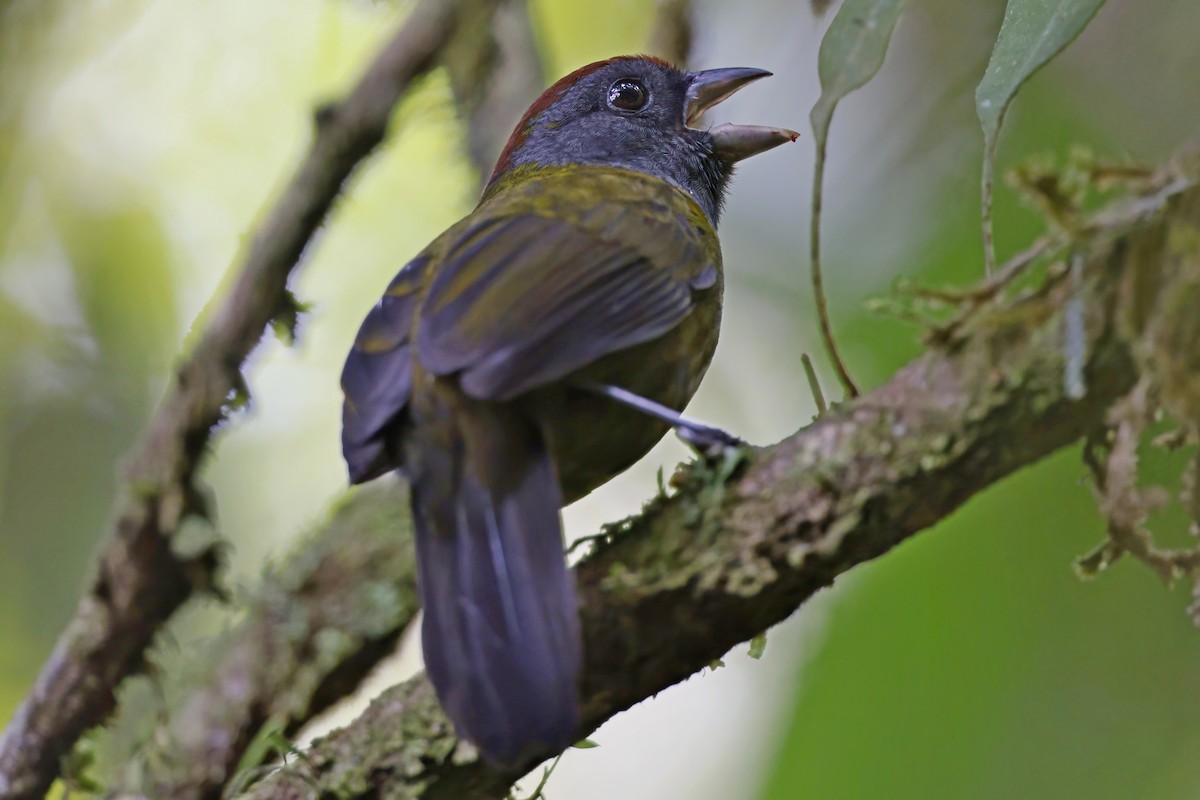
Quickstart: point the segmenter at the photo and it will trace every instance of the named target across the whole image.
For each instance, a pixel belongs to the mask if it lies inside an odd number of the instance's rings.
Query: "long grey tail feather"
[[[424,617],[422,637],[426,668],[442,704],[462,736],[474,742],[489,761],[514,766],[534,747],[561,749],[574,742],[578,721],[578,689],[582,652],[574,584],[563,555],[560,516],[561,492],[543,436],[536,425],[511,409],[467,401],[455,415],[439,415],[443,435],[423,446],[413,478],[412,496]]]

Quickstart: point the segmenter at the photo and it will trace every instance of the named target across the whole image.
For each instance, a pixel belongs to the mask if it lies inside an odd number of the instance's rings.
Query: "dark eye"
[[[627,111],[637,111],[645,107],[649,99],[649,93],[639,81],[632,79],[626,78],[617,81],[611,85],[608,91],[608,103],[612,108]]]

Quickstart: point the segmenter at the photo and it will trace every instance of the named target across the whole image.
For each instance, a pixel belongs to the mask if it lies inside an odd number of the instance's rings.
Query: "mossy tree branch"
[[[1161,380],[1162,359],[1147,354],[1148,341],[1171,341],[1177,363],[1192,364],[1199,357],[1200,341],[1188,338],[1200,300],[1200,157],[1192,150],[1161,171],[1154,192],[1114,203],[1078,229],[1069,245],[1083,265],[1077,281],[1052,268],[1040,288],[1006,298],[993,294],[931,337],[931,349],[875,391],[843,405],[776,445],[754,450],[732,480],[706,464],[683,467],[672,480],[676,493],[653,500],[642,514],[625,522],[578,567],[586,654],[581,738],[611,716],[693,674],[741,642],[789,616],[804,600],[852,567],[877,556],[949,515],[968,498],[1021,468],[1104,427],[1110,410],[1141,380]],[[385,691],[356,722],[318,741],[305,756],[250,788],[246,798],[489,798],[503,798],[520,771],[498,772],[476,760],[472,747],[457,742],[425,679],[418,678]],[[1065,379],[1064,308],[1081,299],[1084,306],[1084,396],[1074,398]]]
[[[406,491],[395,480],[385,479],[347,495],[314,534],[300,543],[290,557],[271,567],[232,627],[189,658],[186,670],[154,671],[152,679],[160,684],[152,706],[132,711],[133,720],[118,719],[117,727],[105,731],[107,756],[119,761],[107,788],[111,795],[188,800],[218,799],[235,776],[250,771],[275,755],[280,744],[295,736],[301,726],[339,700],[354,692],[374,666],[394,651],[401,636],[418,611],[413,544]],[[155,721],[146,732],[142,723],[148,719]]]

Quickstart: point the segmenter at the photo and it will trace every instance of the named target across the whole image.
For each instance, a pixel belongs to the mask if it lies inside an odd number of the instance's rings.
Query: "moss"
[[[780,578],[777,572],[768,559],[755,559],[746,563],[746,567],[730,571],[725,581],[725,585],[728,592],[736,596],[749,598],[759,594],[766,587],[775,583]]]
[[[1189,260],[1200,259],[1200,228],[1186,220],[1175,220],[1168,228],[1167,246],[1169,255]]]
[[[357,725],[336,731],[315,743],[310,756],[311,765],[325,797],[355,797],[368,796],[401,800],[420,797],[431,785],[432,777],[422,778],[433,764],[474,762],[478,755],[468,746],[460,746],[453,735],[448,722],[438,709],[431,692],[425,684],[410,682],[389,689],[373,701]],[[276,796],[264,792],[261,796]]]
[[[395,584],[385,581],[379,580],[367,582],[362,588],[360,596],[362,602],[357,605],[353,620],[356,630],[368,637],[381,637],[394,628],[398,618],[414,615],[417,606],[415,595],[411,593],[401,592]]]

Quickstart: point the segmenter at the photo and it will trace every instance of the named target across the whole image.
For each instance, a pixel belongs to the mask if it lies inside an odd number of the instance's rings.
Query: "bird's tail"
[[[480,403],[457,395],[452,408],[438,407],[426,424],[418,425],[410,473],[424,619],[422,637],[426,669],[442,704],[462,736],[474,742],[489,761],[515,766],[532,746],[561,749],[574,741],[578,720],[578,689],[582,651],[574,583],[563,556],[560,515],[561,492],[544,436],[536,424],[506,405]]]

